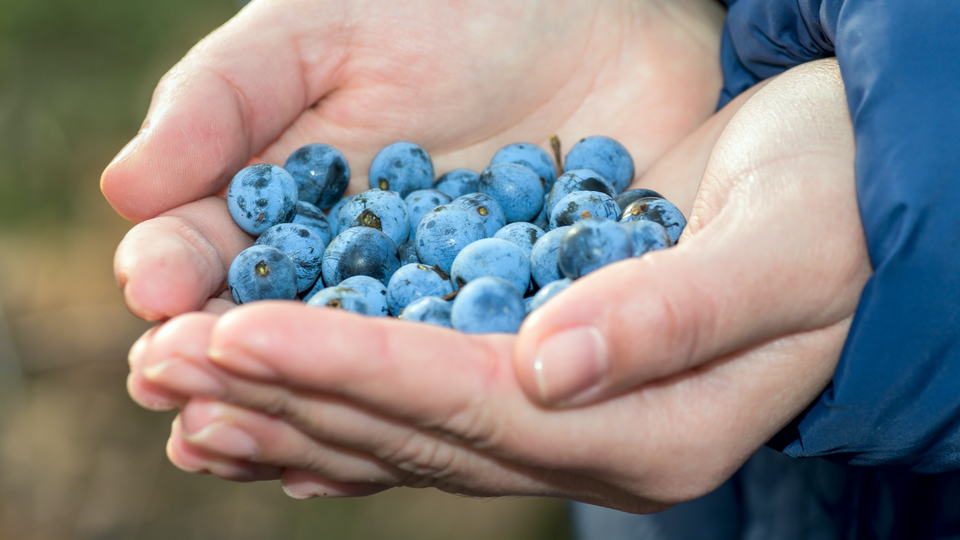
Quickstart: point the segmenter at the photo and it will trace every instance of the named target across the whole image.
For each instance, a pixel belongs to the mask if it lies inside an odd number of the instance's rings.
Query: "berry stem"
[[[561,147],[561,143],[558,137],[554,134],[549,137],[552,150],[553,150],[555,163],[556,164],[557,178],[563,174],[563,161]]]

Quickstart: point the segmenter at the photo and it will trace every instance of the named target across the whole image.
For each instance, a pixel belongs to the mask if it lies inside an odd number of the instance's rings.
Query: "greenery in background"
[[[204,35],[228,19],[238,7],[234,0],[176,0],[127,2],[120,0],[4,0],[0,5],[0,155],[0,228],[7,230],[61,225],[77,218],[97,195],[99,174],[112,157],[139,128],[147,108],[151,92],[159,77]]]

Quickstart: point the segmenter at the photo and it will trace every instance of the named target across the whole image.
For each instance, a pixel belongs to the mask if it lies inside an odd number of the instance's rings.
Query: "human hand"
[[[636,512],[648,512],[704,494],[726,479],[742,462],[817,396],[830,376],[849,324],[849,315],[807,331],[795,331],[591,405],[561,410],[545,410],[529,400],[512,365],[530,351],[527,326],[519,336],[474,336],[398,321],[368,318],[287,303],[261,303],[233,310],[226,315],[196,314],[178,317],[138,342],[133,370],[156,385],[188,398],[170,439],[169,456],[188,470],[210,470],[228,478],[252,478],[254,473],[225,467],[285,467],[284,486],[294,496],[357,494],[395,485],[429,486],[472,495],[528,494],[558,496]],[[611,280],[628,281],[640,271],[662,280],[674,256],[700,263],[692,249],[710,249],[700,239],[729,219],[744,228],[712,237],[718,243],[740,234],[769,243],[768,233],[780,240],[771,256],[776,266],[789,266],[812,256],[822,280],[855,271],[864,252],[852,184],[852,144],[837,69],[820,65],[797,69],[763,89],[729,124],[709,162],[708,177],[695,211],[702,228],[674,249],[614,265],[584,278],[568,291],[585,290]],[[810,215],[831,217],[808,221],[822,236],[779,227],[772,216],[789,212],[805,191],[819,196]],[[565,292],[543,307],[547,314],[585,306],[574,292]]]
[[[252,240],[234,226],[218,193],[248,160],[282,163],[295,148],[316,141],[333,144],[351,160],[351,193],[365,189],[368,165],[379,148],[398,140],[412,140],[430,151],[438,171],[463,166],[481,170],[500,146],[522,140],[544,143],[551,132],[568,141],[599,132],[620,139],[633,154],[639,172],[711,114],[720,85],[718,53],[722,9],[709,0],[568,2],[553,1],[461,3],[323,0],[256,1],[194,48],[159,84],[142,130],[105,171],[101,183],[104,194],[121,215],[142,223],[128,234],[115,255],[115,272],[131,312],[146,320],[161,320],[196,309],[225,309],[230,306],[216,300],[225,290],[226,266]],[[681,197],[666,185],[664,192]]]

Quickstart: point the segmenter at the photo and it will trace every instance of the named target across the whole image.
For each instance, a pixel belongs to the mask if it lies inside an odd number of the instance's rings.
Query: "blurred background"
[[[236,0],[166,0],[162,2],[125,2],[118,0],[3,0],[0,4],[0,496],[0,540],[139,539],[485,539],[569,539],[565,504],[561,501],[527,499],[473,500],[428,490],[393,490],[367,499],[295,501],[284,496],[277,483],[233,484],[211,477],[185,474],[166,461],[164,447],[173,413],[155,414],[140,409],[125,395],[127,349],[148,326],[127,313],[112,275],[112,252],[131,224],[115,215],[99,192],[99,173],[140,126],[155,83],[196,41],[231,17],[237,7]]]

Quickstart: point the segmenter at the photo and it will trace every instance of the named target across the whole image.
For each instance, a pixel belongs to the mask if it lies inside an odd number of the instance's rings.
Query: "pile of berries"
[[[466,169],[451,170],[435,181],[431,158],[420,146],[400,141],[379,151],[369,170],[370,191],[343,199],[350,177],[350,167],[340,151],[323,143],[304,146],[293,153],[282,168],[267,163],[244,168],[232,179],[227,196],[229,210],[236,224],[258,240],[237,256],[229,269],[228,282],[233,299],[240,304],[263,299],[303,299],[306,303],[375,316],[392,316],[450,327],[469,333],[517,332],[525,316],[579,278],[605,265],[675,244],[686,222],[680,211],[653,190],[625,190],[634,177],[634,162],[624,147],[609,137],[597,136],[580,140],[565,157],[561,174],[551,155],[536,145],[517,142],[500,149],[482,174]]]

